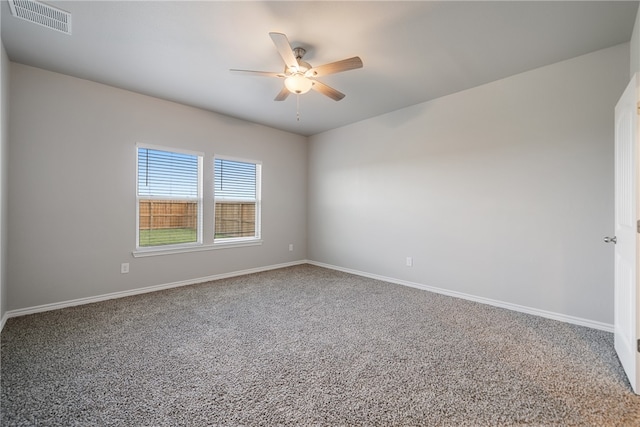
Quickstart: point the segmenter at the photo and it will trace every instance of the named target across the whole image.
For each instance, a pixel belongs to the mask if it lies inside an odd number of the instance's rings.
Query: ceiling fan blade
[[[270,32],[269,34],[273,41],[275,45],[278,52],[284,61],[287,68],[297,72],[298,69],[298,62],[294,54],[293,55],[293,50],[285,34],[273,32]]]
[[[283,87],[283,88],[274,99],[274,101],[283,101],[287,98],[290,93],[290,91],[285,87]]]
[[[326,75],[354,69],[362,68],[363,64],[362,60],[358,56],[342,60],[312,68],[304,74],[308,77],[318,77]]]
[[[345,97],[346,95],[318,81],[313,80],[313,84],[312,89],[322,94],[327,96],[336,101],[339,101]]]
[[[285,74],[281,73],[271,72],[262,71],[244,70],[234,69],[230,69],[230,72],[234,74],[238,74],[251,75],[267,77],[275,77],[282,78],[286,77]]]

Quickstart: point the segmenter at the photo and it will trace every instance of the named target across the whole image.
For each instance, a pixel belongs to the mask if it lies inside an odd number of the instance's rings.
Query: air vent
[[[71,14],[67,12],[34,0],[8,0],[12,15],[19,18],[47,28],[67,34],[71,35]]]

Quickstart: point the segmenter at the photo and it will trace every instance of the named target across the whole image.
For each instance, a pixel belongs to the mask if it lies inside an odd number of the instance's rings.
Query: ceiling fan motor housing
[[[303,74],[307,71],[313,67],[308,63],[304,61],[299,60],[298,63],[298,68],[297,72]],[[285,67],[285,74],[289,75],[294,73],[295,75],[296,71],[294,71],[289,68]]]
[[[304,61],[302,61],[302,57],[305,55],[306,51],[303,47],[297,47],[292,49],[298,64],[298,68],[297,72],[304,73],[313,67],[310,64]],[[289,68],[285,66],[285,74],[295,74],[295,71],[293,71]]]

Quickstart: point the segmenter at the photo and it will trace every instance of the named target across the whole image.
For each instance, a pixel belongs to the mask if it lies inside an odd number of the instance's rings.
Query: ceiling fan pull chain
[[[296,117],[298,122],[300,121],[299,104],[300,95],[298,94],[296,94]]]

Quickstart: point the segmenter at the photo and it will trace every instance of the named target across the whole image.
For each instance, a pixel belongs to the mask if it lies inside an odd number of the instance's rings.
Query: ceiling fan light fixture
[[[286,78],[284,82],[285,86],[291,93],[298,94],[303,94],[308,92],[311,88],[313,84],[311,80],[307,78],[301,73],[294,73]]]

